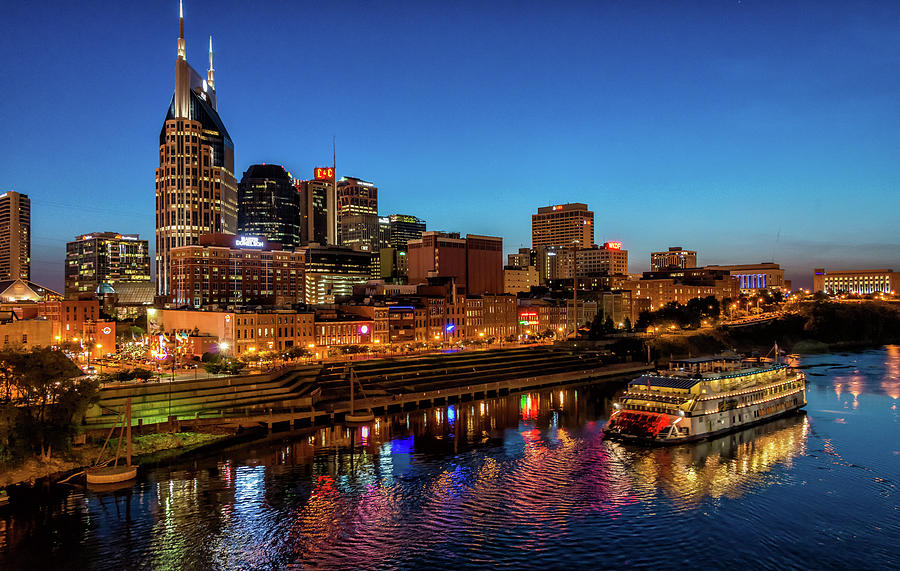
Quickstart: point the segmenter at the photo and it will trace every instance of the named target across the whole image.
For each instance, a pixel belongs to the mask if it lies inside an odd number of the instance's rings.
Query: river
[[[707,442],[664,449],[640,449],[604,441],[601,432],[616,385],[575,385],[394,415],[356,429],[340,427],[282,434],[158,468],[144,470],[135,485],[112,493],[57,485],[0,511],[0,569],[270,569],[290,567],[363,568],[462,568],[667,567],[685,564],[695,568],[896,568],[900,526],[897,482],[900,477],[900,345],[877,350],[803,357],[795,361],[806,369],[809,384],[807,412]]]

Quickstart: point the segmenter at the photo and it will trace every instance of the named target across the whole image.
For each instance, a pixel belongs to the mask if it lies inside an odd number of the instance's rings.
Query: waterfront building
[[[197,245],[201,235],[211,233],[235,233],[237,226],[237,186],[234,174],[234,145],[218,112],[212,58],[212,40],[210,40],[209,65],[205,80],[186,61],[183,13],[180,13],[178,47],[175,71],[175,90],[159,136],[159,166],[155,172],[157,292],[162,296],[172,293],[172,249]]]
[[[719,275],[705,278],[677,277],[658,277],[652,271],[644,274],[644,278],[637,280],[627,279],[622,281],[619,287],[624,290],[630,290],[633,301],[643,297],[648,300],[649,310],[657,310],[671,302],[675,302],[684,305],[691,299],[712,296],[721,301],[728,299],[736,299],[741,293],[740,282],[738,278],[731,276],[724,272]]]
[[[201,236],[198,244],[172,248],[170,270],[172,289],[167,301],[178,307],[184,306],[203,307],[211,309],[245,305],[290,305],[304,301],[304,274],[305,254],[304,250],[290,251],[282,250],[280,244],[267,242],[257,237],[239,236],[219,233]]]
[[[900,273],[889,269],[849,270],[827,271],[823,268],[816,268],[813,274],[813,291],[829,294],[863,294],[884,293],[893,294],[900,291]]]
[[[680,247],[669,247],[667,251],[655,252],[651,252],[651,262],[650,267],[651,271],[655,271],[664,270],[672,268],[695,268],[697,265],[697,251],[684,250]]]
[[[316,346],[327,347],[351,345],[365,345],[374,343],[374,334],[375,322],[369,318],[336,309],[321,309],[316,312],[314,331],[314,341]]]
[[[30,200],[28,195],[13,191],[9,191],[0,195],[0,280],[30,280]]]
[[[465,292],[470,294],[503,293],[502,256],[502,238],[469,234],[466,238],[461,238],[459,233],[448,233],[429,231],[423,233],[422,238],[408,241],[409,283],[423,283],[430,277],[452,277]]]
[[[419,239],[426,230],[426,221],[411,215],[395,214],[387,216],[389,228],[389,245],[392,247],[405,250],[409,240]]]
[[[148,312],[148,324],[151,334],[165,332],[169,334],[182,333],[187,335],[187,341],[184,347],[174,347],[180,355],[189,354],[200,356],[207,351],[239,356],[267,351],[283,351],[293,347],[306,347],[314,342],[314,313],[275,309],[251,311],[204,311],[177,309],[155,309]]]
[[[261,237],[268,242],[279,242],[284,249],[292,249],[301,245],[301,197],[291,175],[281,165],[269,164],[257,164],[249,167],[244,173],[238,188],[238,234]]]
[[[628,273],[628,251],[623,249],[621,242],[607,242],[601,246],[577,249],[577,276],[614,275],[624,275]]]
[[[572,333],[572,299],[563,299],[524,298],[518,300],[518,336],[532,336],[544,333],[548,330],[555,333],[561,337]]]
[[[785,272],[778,264],[769,262],[754,264],[708,265],[703,268],[712,271],[726,271],[732,276],[738,279],[741,292],[751,294],[756,293],[760,290],[767,289],[790,291],[790,281],[785,280]]]
[[[301,243],[304,247],[309,244],[316,244],[322,246],[337,245],[339,241],[339,229],[337,225],[337,204],[335,183],[333,179],[315,179],[296,181],[296,187],[300,197],[301,219]]]
[[[540,207],[537,214],[532,215],[532,247],[569,247],[576,243],[584,248],[594,245],[594,213],[588,209],[587,205],[582,203],[571,203],[544,207]]]
[[[503,268],[504,293],[511,294],[515,294],[519,292],[528,292],[532,287],[540,285],[537,270],[534,266],[521,267],[515,266],[507,266]]]
[[[66,243],[65,294],[66,299],[75,299],[82,295],[104,294],[100,287],[105,284],[114,289],[118,284],[133,283],[151,283],[149,244],[147,240],[141,240],[138,234],[123,234],[112,232],[97,232],[78,236],[72,241]]]

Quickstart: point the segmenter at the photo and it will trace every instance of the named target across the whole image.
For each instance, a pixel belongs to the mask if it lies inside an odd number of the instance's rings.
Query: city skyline
[[[345,29],[370,33],[345,36],[346,45],[290,42],[310,7],[225,5],[215,11],[209,2],[192,1],[185,5],[186,60],[203,70],[210,33],[216,50],[216,88],[225,94],[220,110],[235,142],[235,173],[261,162],[281,163],[298,178],[310,178],[313,167],[331,163],[331,136],[337,136],[338,175],[372,180],[380,190],[381,213],[406,212],[429,220],[429,229],[502,236],[508,253],[530,244],[530,216],[541,206],[580,201],[596,212],[595,241],[619,240],[631,251],[634,270],[649,269],[649,253],[675,245],[698,251],[698,264],[779,262],[796,285],[811,286],[813,267],[897,267],[900,238],[889,217],[899,200],[887,191],[899,182],[891,151],[897,141],[890,63],[899,55],[888,24],[900,10],[892,6],[863,5],[852,10],[836,4],[802,4],[773,11],[746,3],[684,10],[659,3],[642,7],[588,5],[564,12],[533,6],[493,5],[475,22],[470,12],[414,5],[373,14],[372,7],[343,4],[315,12],[325,22],[340,20]],[[79,234],[114,229],[148,238],[153,234],[153,180],[150,169],[158,166],[157,132],[171,94],[178,5],[173,2],[149,7],[104,6],[85,12],[60,4],[48,14],[13,6],[3,51],[24,50],[35,56],[28,61],[7,57],[19,84],[3,105],[4,123],[18,136],[5,138],[0,173],[5,189],[29,195],[32,201],[32,281],[61,291],[66,243]],[[254,81],[282,72],[286,88],[259,89]],[[65,87],[64,106],[49,99],[48,77]],[[574,34],[584,19],[597,24],[593,34]],[[547,41],[535,47],[526,39],[540,31]],[[714,48],[721,52],[704,60],[694,59]],[[441,40],[459,48],[450,55]],[[126,97],[99,97],[120,90]]]

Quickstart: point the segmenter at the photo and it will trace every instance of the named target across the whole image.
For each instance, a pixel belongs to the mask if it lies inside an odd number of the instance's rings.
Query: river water
[[[318,567],[333,568],[459,568],[666,567],[685,564],[698,568],[898,568],[900,535],[900,412],[900,345],[878,350],[804,357],[796,362],[808,369],[808,412],[708,442],[665,449],[640,449],[605,441],[600,433],[616,388],[608,384],[571,386],[395,415],[353,430],[341,427],[283,434],[164,467],[144,470],[135,486],[110,493],[58,485],[26,502],[0,509],[0,569],[260,569]]]

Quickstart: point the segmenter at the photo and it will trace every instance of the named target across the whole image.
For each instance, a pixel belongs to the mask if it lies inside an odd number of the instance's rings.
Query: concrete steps
[[[237,411],[243,414],[257,414],[261,411],[280,410],[311,406],[310,394],[318,371],[318,367],[301,367],[268,375],[259,375],[186,381],[105,389],[101,391],[100,402],[87,413],[85,421],[88,426],[94,428],[113,425],[127,398],[132,398],[132,414],[134,422],[152,423],[166,421],[170,415],[183,419],[205,418],[227,416]]]

